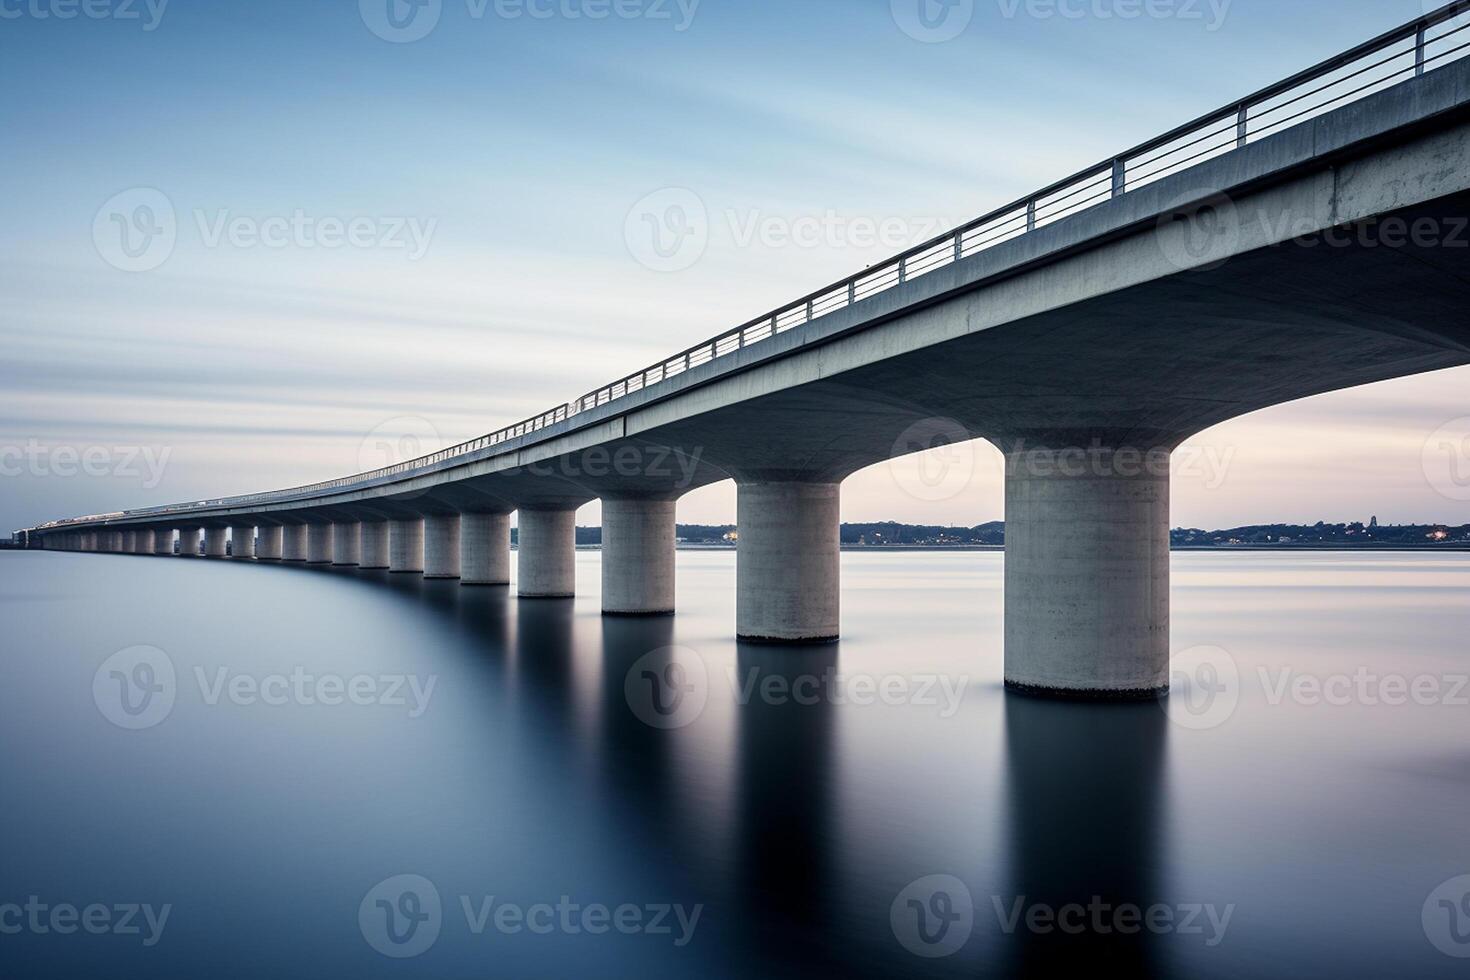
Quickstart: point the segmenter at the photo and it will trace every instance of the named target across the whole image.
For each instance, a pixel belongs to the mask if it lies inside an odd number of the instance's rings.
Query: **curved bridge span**
[[[359,565],[491,585],[510,582],[510,514],[519,515],[518,591],[526,598],[573,594],[575,509],[597,497],[603,501],[603,606],[609,614],[660,614],[674,611],[674,502],[686,491],[727,478],[738,483],[737,634],[756,641],[814,642],[838,636],[838,505],[841,480],[869,464],[962,438],[988,438],[1006,453],[1006,681],[1017,689],[1084,697],[1148,697],[1168,687],[1169,453],[1191,434],[1267,405],[1370,382],[1470,363],[1470,0],[1462,0],[852,277],[532,419],[430,457],[310,486],[48,522],[26,532],[34,547],[153,554],[196,554],[202,532],[207,556],[256,559]]]

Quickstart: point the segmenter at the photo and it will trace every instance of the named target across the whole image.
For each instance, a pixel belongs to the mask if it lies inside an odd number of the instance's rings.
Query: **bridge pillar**
[[[175,554],[175,536],[173,528],[154,528],[154,555],[172,556]]]
[[[567,598],[575,595],[575,509],[518,510],[518,595],[527,598]]]
[[[461,577],[461,517],[457,514],[448,515],[435,514],[424,517],[424,574],[427,579],[456,579]]]
[[[283,561],[290,562],[305,562],[307,558],[307,525],[283,525]]]
[[[280,561],[283,556],[283,528],[279,526],[270,526],[262,525],[259,529],[259,540],[257,545],[256,556],[258,560],[265,560]]]
[[[1055,696],[1112,699],[1155,697],[1169,685],[1169,450],[1096,448],[1071,450],[1038,449],[1012,453],[1007,456],[1005,583],[1005,684],[1012,689]]]
[[[675,606],[675,500],[604,498],[602,502],[602,608],[604,613],[613,615],[672,614]]]
[[[508,585],[510,581],[510,515],[505,514],[464,513],[461,518],[461,585]]]
[[[336,566],[356,566],[360,564],[361,548],[361,525],[357,522],[335,522],[332,531],[333,551],[332,564]]]
[[[228,530],[226,526],[212,527],[205,528],[205,556],[212,558],[223,558],[227,556],[227,536]]]
[[[424,523],[421,517],[404,520],[392,520],[389,525],[389,549],[390,571],[394,573],[422,573],[424,569]]]
[[[741,482],[737,489],[737,637],[758,642],[790,643],[832,641],[839,636],[839,569],[840,547],[839,484],[823,482]]]
[[[178,554],[183,557],[197,557],[199,553],[199,547],[201,528],[196,527],[179,529],[179,547]]]
[[[389,539],[389,524],[385,521],[365,521],[360,524],[360,567],[367,569],[386,569],[390,567]]]
[[[256,551],[255,527],[251,525],[232,525],[231,530],[230,555],[235,559],[251,559],[255,557]]]
[[[122,532],[123,541],[122,544],[122,551],[128,554],[132,554],[136,553],[137,547],[137,534],[136,530],[132,530]]]
[[[307,563],[312,564],[330,564],[332,560],[334,535],[332,523],[315,522],[307,525],[308,542],[307,547]]]
[[[133,553],[139,555],[151,555],[154,550],[154,530],[145,528],[135,532]]]

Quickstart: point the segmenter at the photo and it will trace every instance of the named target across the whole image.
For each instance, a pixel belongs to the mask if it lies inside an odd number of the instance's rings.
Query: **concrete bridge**
[[[810,643],[839,635],[839,484],[861,467],[957,439],[988,438],[1006,453],[1005,681],[1016,689],[1070,696],[1122,698],[1157,695],[1169,682],[1169,453],[1191,434],[1246,412],[1348,386],[1470,363],[1470,58],[1470,2],[1457,2],[845,280],[537,417],[433,456],[312,486],[50,522],[28,532],[42,548],[172,555],[177,531],[180,554],[224,557],[232,539],[234,560],[327,563],[459,579],[465,586],[510,582],[510,514],[519,515],[518,594],[527,598],[574,594],[574,511],[596,497],[603,502],[603,607],[608,614],[664,614],[675,610],[675,501],[690,489],[727,478],[738,483],[737,634],[747,640]]]

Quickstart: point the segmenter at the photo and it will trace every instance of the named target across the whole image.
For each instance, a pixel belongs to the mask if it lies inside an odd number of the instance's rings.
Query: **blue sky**
[[[82,0],[0,0],[0,297],[0,450],[9,450],[0,518],[16,528],[45,518],[286,486],[382,464],[383,442],[433,449],[498,428],[577,395],[1417,15],[1420,0],[1161,0],[1170,17],[1100,17],[1126,0],[1073,0],[1066,17],[1044,0],[974,0],[971,20],[955,38],[932,44],[904,32],[903,0],[682,0],[439,0],[432,29],[416,41],[385,41],[387,1],[88,0],[94,16],[59,17]],[[1269,519],[1470,520],[1470,509],[1431,490],[1419,459],[1427,434],[1465,412],[1466,372],[1445,372],[1287,405],[1210,430],[1195,441],[1230,463],[1225,478],[1177,481],[1174,523],[1213,526]],[[858,473],[844,488],[844,517],[970,524],[1001,517],[999,463],[980,445],[966,486],[937,501],[905,491],[907,460]],[[710,215],[709,248],[677,272],[650,268],[629,245],[628,223],[637,203],[670,187],[691,191]],[[132,258],[97,244],[110,200],[134,204],[157,194],[176,218],[172,245],[154,268],[155,253]],[[733,487],[721,484],[682,501],[681,521],[732,521]],[[819,221],[822,241],[792,244],[761,230]],[[94,472],[72,474],[58,448],[94,453]]]

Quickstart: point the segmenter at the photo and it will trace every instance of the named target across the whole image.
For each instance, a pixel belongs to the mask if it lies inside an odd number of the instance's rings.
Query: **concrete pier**
[[[158,555],[173,556],[175,552],[175,537],[174,530],[170,528],[154,528],[154,553]]]
[[[1009,456],[1006,486],[1005,632],[1005,684],[1012,689],[1061,696],[1118,699],[1153,697],[1169,685],[1169,450],[1029,450]]]
[[[356,566],[360,564],[361,544],[361,525],[356,522],[334,522],[332,533],[333,548],[332,561],[333,566]]]
[[[122,532],[122,552],[129,554],[135,554],[137,551],[137,544],[138,534],[136,530],[131,530]]]
[[[424,521],[420,518],[394,520],[389,523],[389,568],[392,573],[422,573],[424,569]]]
[[[602,608],[604,613],[616,615],[673,614],[675,607],[675,500],[604,499],[602,503]]]
[[[508,585],[510,581],[510,514],[465,513],[461,519],[461,585]]]
[[[134,553],[140,555],[151,555],[154,550],[154,531],[151,529],[142,529],[135,532],[134,549]]]
[[[184,557],[198,557],[199,551],[201,528],[196,527],[192,528],[179,528],[179,544],[178,555]]]
[[[316,522],[307,525],[307,564],[328,564],[332,563],[334,535],[332,523]]]
[[[259,538],[256,555],[258,560],[278,561],[282,559],[283,553],[283,529],[279,526],[262,525],[259,529]]]
[[[751,641],[787,643],[836,640],[839,633],[839,567],[840,545],[839,487],[836,483],[779,482],[742,482],[737,489],[737,637]]]
[[[518,511],[518,595],[527,598],[566,598],[575,595],[575,509],[527,510]]]
[[[212,558],[227,558],[228,528],[224,526],[212,526],[205,529],[205,556]]]
[[[283,525],[283,549],[282,556],[284,562],[305,562],[307,558],[308,547],[307,542],[307,525]]]
[[[461,577],[461,515],[445,515],[435,514],[424,517],[424,576],[430,579],[456,579]]]
[[[231,537],[230,548],[231,557],[235,559],[254,559],[256,552],[256,533],[254,525],[237,525],[232,525],[230,533]]]
[[[385,521],[365,521],[360,524],[360,567],[367,569],[386,569],[390,567],[389,537],[389,524]]]

